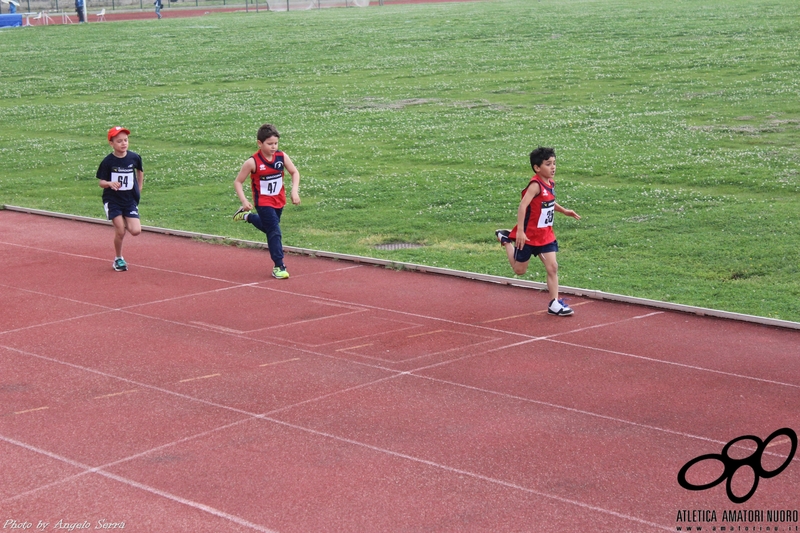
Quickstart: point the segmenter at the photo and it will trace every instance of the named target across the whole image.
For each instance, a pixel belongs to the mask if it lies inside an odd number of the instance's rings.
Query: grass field
[[[492,231],[513,225],[520,192],[531,176],[527,155],[538,144],[557,148],[559,202],[583,215],[582,221],[556,216],[561,284],[784,319],[800,321],[800,34],[800,4],[795,0],[647,0],[503,0],[482,2],[407,5],[281,13],[218,14],[192,18],[0,30],[0,203],[103,217],[95,170],[108,149],[104,133],[113,124],[131,128],[131,149],[143,155],[146,179],[141,207],[143,223],[261,241],[253,227],[229,220],[238,205],[231,183],[242,162],[255,151],[255,131],[265,120],[279,125],[282,147],[300,168],[302,206],[286,208],[282,225],[286,244],[508,276],[512,274]],[[378,251],[374,245],[392,242],[422,243],[418,249]],[[533,262],[526,279],[544,281],[544,269]]]

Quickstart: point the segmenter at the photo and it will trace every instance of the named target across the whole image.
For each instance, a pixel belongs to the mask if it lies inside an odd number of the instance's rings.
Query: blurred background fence
[[[389,4],[393,0],[162,0],[164,7],[161,13],[168,13],[170,9],[193,8],[224,8],[239,7],[243,9],[260,9],[276,11],[318,9],[336,7],[366,7],[370,5]],[[23,12],[36,13],[44,11],[52,15],[63,12],[74,14],[76,9],[74,0],[16,0],[20,5],[16,12]],[[89,14],[105,8],[107,12],[138,10],[153,10],[153,0],[84,0]],[[2,13],[6,15],[9,11],[9,4],[2,3]]]

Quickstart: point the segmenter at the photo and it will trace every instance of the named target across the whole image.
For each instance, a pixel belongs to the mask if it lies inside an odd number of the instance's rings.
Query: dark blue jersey
[[[120,158],[112,153],[105,157],[98,168],[96,177],[101,180],[120,182],[120,188],[116,191],[110,188],[103,189],[102,199],[104,203],[115,200],[125,203],[133,202],[138,203],[140,196],[139,186],[136,177],[137,171],[143,171],[142,160],[138,153],[128,151],[124,157]]]

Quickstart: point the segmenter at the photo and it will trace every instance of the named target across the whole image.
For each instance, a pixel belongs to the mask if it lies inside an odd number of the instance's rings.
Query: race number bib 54
[[[548,227],[553,225],[554,214],[555,200],[550,200],[552,201],[542,202],[542,206],[541,213],[539,218],[537,227],[541,228]]]
[[[132,169],[129,171],[112,171],[110,182],[116,182],[120,184],[119,190],[124,191],[133,189],[134,176],[134,172]]]
[[[267,196],[274,196],[279,194],[282,189],[283,185],[283,177],[280,175],[273,177],[269,177],[260,180],[260,194]]]

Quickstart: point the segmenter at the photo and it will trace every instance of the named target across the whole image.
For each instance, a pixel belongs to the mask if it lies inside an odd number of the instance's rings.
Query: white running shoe
[[[561,299],[555,300],[555,299],[550,302],[547,310],[549,314],[557,316],[567,316],[571,315],[575,312]]]

